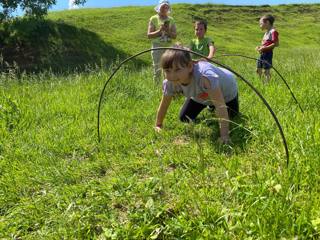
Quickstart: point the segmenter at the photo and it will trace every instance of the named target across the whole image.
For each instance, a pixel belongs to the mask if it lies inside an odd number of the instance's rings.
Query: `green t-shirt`
[[[167,21],[169,22],[169,28],[174,25],[175,25],[175,22],[173,18],[169,16],[165,19],[160,19],[159,15],[157,14],[150,18],[150,22],[155,26],[155,30],[158,30],[162,24]],[[160,44],[164,46],[167,46],[171,44],[171,39],[170,37],[163,34],[163,35],[152,40],[154,41],[151,42]]]
[[[200,39],[192,39],[190,46],[190,49],[195,52],[196,52],[205,56],[208,56],[209,54],[209,44],[212,43],[213,45],[213,41],[209,38],[207,37],[203,37],[205,38],[198,40]],[[200,58],[200,56],[193,56],[196,58]]]

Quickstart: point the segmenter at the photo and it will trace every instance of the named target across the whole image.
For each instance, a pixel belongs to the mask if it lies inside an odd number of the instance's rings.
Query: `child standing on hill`
[[[163,82],[163,95],[157,113],[155,131],[160,131],[163,126],[163,122],[172,99],[175,93],[182,91],[186,99],[180,111],[180,120],[184,122],[194,121],[199,113],[208,106],[210,106],[215,109],[216,114],[219,119],[220,136],[219,141],[222,143],[230,143],[229,132],[229,118],[237,115],[239,111],[238,96],[238,87],[234,75],[226,69],[215,66],[206,61],[193,62],[190,53],[186,51],[176,50],[166,50],[161,59],[161,64],[166,78]]]
[[[171,39],[176,39],[176,28],[174,20],[170,15],[171,9],[169,1],[165,0],[160,0],[158,4],[155,8],[157,14],[151,17],[149,21],[148,30],[147,35],[149,39],[153,39],[152,42],[152,48],[163,47],[167,47],[171,45]],[[164,51],[160,50],[156,50],[151,52],[153,62],[154,74],[154,81],[159,82],[161,77],[160,58]]]
[[[259,21],[260,27],[261,29],[266,31],[264,35],[260,46],[257,46],[256,49],[260,54],[260,58],[258,59],[261,61],[257,61],[257,73],[260,77],[261,78],[262,73],[262,69],[264,69],[265,81],[265,82],[269,82],[271,77],[270,71],[271,65],[272,67],[273,49],[278,46],[279,46],[279,37],[278,39],[279,33],[274,29],[273,25],[275,18],[271,15],[266,15],[262,17],[261,17]]]
[[[209,37],[205,37],[205,36],[207,29],[207,22],[203,20],[199,20],[195,22],[194,27],[195,34],[196,38],[191,41],[190,45],[190,49],[193,51],[206,56],[207,58],[212,59],[214,55],[216,50],[213,42]],[[199,59],[199,56],[193,56],[198,59]],[[201,59],[204,60],[206,59]]]

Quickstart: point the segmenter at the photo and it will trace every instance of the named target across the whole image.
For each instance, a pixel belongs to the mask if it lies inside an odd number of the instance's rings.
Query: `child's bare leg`
[[[161,57],[164,51],[165,50],[153,50],[155,51],[151,51],[151,54],[153,62],[153,72],[154,70],[153,78],[155,82],[155,83],[159,83],[162,79],[162,72],[160,64]],[[152,46],[152,48],[156,48],[160,47],[160,45],[156,43],[153,43]]]
[[[262,73],[262,69],[261,68],[257,68],[256,71],[256,72],[261,79]]]
[[[265,69],[264,73],[265,75],[265,82],[268,83],[269,82],[271,78],[270,69]]]

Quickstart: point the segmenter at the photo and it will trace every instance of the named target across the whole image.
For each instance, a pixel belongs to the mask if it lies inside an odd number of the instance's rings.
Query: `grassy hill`
[[[57,12],[50,13],[47,19],[41,22],[24,19],[15,20],[7,26],[2,24],[0,41],[2,48],[3,60],[11,64],[15,61],[21,70],[25,69],[29,71],[43,69],[52,69],[56,71],[63,71],[75,69],[84,69],[89,65],[107,66],[116,59],[122,59],[129,55],[133,54],[150,47],[150,42],[146,36],[147,26],[149,17],[155,13],[152,7],[128,7],[126,8],[96,9],[87,9]],[[209,24],[208,36],[212,37],[218,50],[217,54],[235,52],[240,53],[255,54],[254,47],[260,42],[262,33],[258,26],[258,20],[261,15],[270,13],[276,16],[276,26],[280,32],[281,50],[290,50],[298,48],[317,47],[320,40],[319,34],[313,34],[320,31],[319,20],[320,4],[309,5],[257,6],[192,5],[183,4],[173,5],[173,16],[176,20],[178,35],[177,41],[188,44],[193,35],[193,19],[198,18],[207,19]],[[144,62],[150,63],[150,58],[143,56],[140,63]]]
[[[259,17],[268,13],[275,15],[276,19],[275,25],[279,30],[281,35],[291,37],[285,37],[280,41],[283,48],[292,48],[298,45],[303,46],[317,46],[320,37],[313,33],[320,31],[319,18],[320,5],[292,5],[276,6],[272,7],[268,6],[259,7],[255,6],[245,6],[201,5],[178,4],[173,6],[173,16],[176,21],[178,32],[178,36],[177,41],[188,44],[190,39],[193,38],[193,20],[198,17],[206,19],[209,24],[208,31],[208,35],[214,38],[217,47],[221,52],[240,51],[245,52],[249,51],[254,53],[254,47],[261,39],[262,32],[259,30],[258,21]],[[49,18],[55,20],[62,19],[66,23],[87,29],[98,34],[106,43],[111,44],[116,48],[126,52],[135,53],[150,46],[149,41],[146,37],[147,27],[149,17],[155,14],[153,7],[129,7],[128,8],[94,9],[51,13]],[[308,31],[311,27],[313,31]]]
[[[231,124],[230,135],[233,143],[227,146],[219,145],[217,120],[211,112],[204,110],[197,124],[182,124],[177,117],[184,98],[177,97],[170,106],[162,132],[158,135],[153,129],[156,111],[162,94],[161,87],[153,82],[149,53],[140,57],[133,66],[122,67],[106,88],[101,111],[101,142],[97,142],[97,107],[102,88],[114,65],[127,56],[147,48],[150,44],[146,36],[148,18],[154,13],[151,7],[138,7],[78,10],[51,13],[45,21],[37,22],[18,20],[2,27],[0,37],[7,45],[0,45],[6,58],[19,64],[0,74],[0,239],[249,239],[320,239],[320,233],[320,121],[320,80],[319,21],[320,5],[293,5],[253,7],[210,5],[192,5],[181,4],[173,6],[180,41],[186,44],[193,35],[192,18],[203,17],[209,20],[209,35],[214,38],[218,50],[217,59],[227,64],[247,79],[262,93],[279,119],[288,144],[290,160],[288,167],[280,134],[270,113],[251,89],[238,78],[241,115]],[[275,50],[274,65],[288,82],[304,110],[303,114],[291,97],[281,79],[272,70],[272,81],[265,86],[255,73],[255,61],[238,57],[222,57],[223,53],[240,53],[255,57],[254,48],[263,36],[256,21],[264,12],[276,15],[276,25],[280,33],[280,47]],[[34,74],[20,73],[22,69],[39,72]]]

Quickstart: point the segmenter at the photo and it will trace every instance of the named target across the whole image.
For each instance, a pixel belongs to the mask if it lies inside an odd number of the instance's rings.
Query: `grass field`
[[[97,142],[97,108],[101,90],[116,62],[105,68],[89,66],[85,71],[61,74],[48,71],[36,74],[15,73],[15,69],[0,75],[0,239],[320,239],[320,179],[319,175],[320,135],[320,80],[319,21],[320,5],[287,5],[271,7],[231,7],[211,5],[181,5],[174,5],[174,16],[180,29],[179,40],[186,43],[192,35],[192,25],[189,21],[190,15],[205,16],[211,23],[209,33],[215,38],[218,49],[217,59],[237,71],[256,86],[270,104],[280,121],[288,144],[290,159],[288,167],[282,140],[272,117],[264,105],[248,86],[239,80],[241,117],[236,118],[231,129],[232,146],[222,146],[217,143],[218,129],[214,116],[208,111],[202,113],[197,124],[187,125],[180,123],[177,116],[184,99],[178,97],[170,107],[165,123],[165,129],[158,135],[153,129],[156,111],[161,97],[161,86],[153,84],[149,53],[139,58],[146,64],[137,68],[127,65],[118,72],[106,88],[101,111],[101,142]],[[96,34],[102,41],[123,53],[129,55],[148,48],[149,44],[145,37],[147,17],[152,15],[152,8],[133,8],[96,9],[53,13],[49,15],[50,21],[62,20],[68,24],[81,27]],[[255,75],[255,61],[238,57],[222,57],[223,53],[240,53],[256,57],[254,50],[262,35],[256,21],[263,12],[271,12],[276,15],[281,44],[275,51],[274,65],[288,82],[304,110],[300,111],[280,78],[273,71],[272,82],[265,86]],[[130,18],[139,23],[130,29]],[[102,28],[105,21],[109,22],[110,29]],[[121,38],[126,31],[128,40]]]

